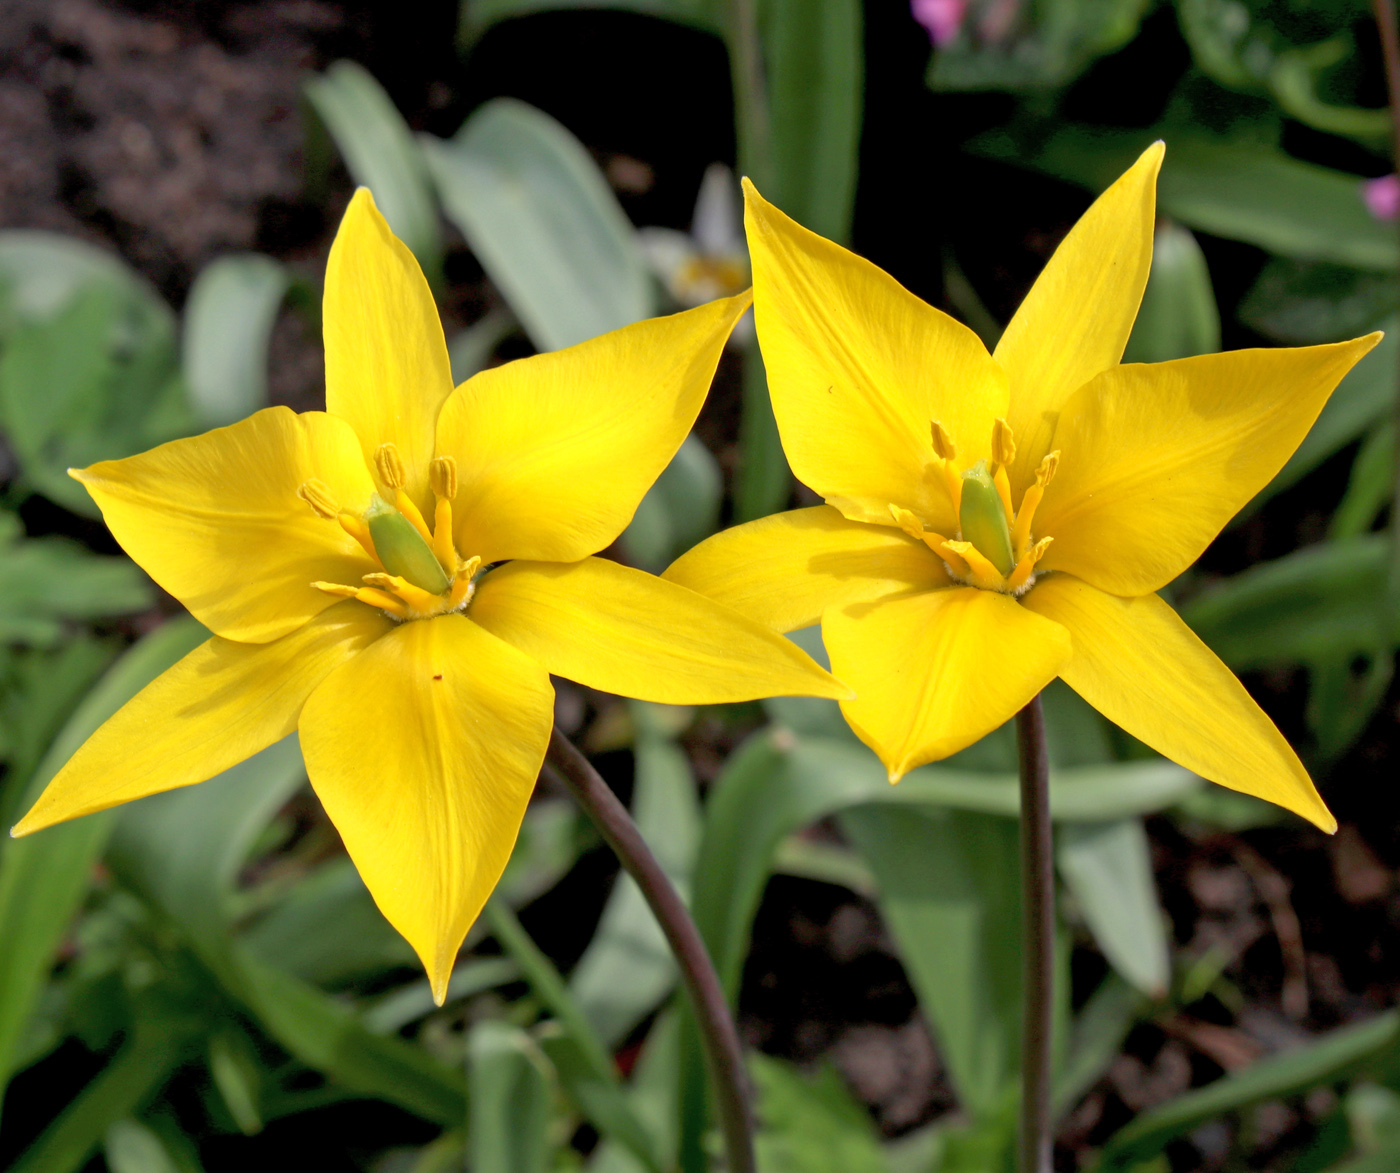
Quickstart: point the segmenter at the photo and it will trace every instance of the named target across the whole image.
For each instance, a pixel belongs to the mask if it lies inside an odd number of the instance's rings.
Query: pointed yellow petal
[[[1226,666],[1194,634],[1165,602],[1153,594],[1127,599],[1109,595],[1069,575],[1054,575],[1038,583],[1024,598],[1026,607],[1061,624],[1071,632],[1074,653],[1059,673],[1069,685],[1109,719],[1168,758],[1214,782],[1285,807],[1330,833],[1337,825],[1292,749]]]
[[[375,205],[369,189],[361,187],[353,196],[333,243],[328,261],[323,304],[327,410],[349,421],[359,436],[367,464],[380,444],[396,444],[407,472],[405,490],[421,510],[432,507],[427,485],[428,467],[434,453],[435,425],[439,411],[452,390],[450,365],[441,323],[431,291],[412,252],[395,237]]]
[[[873,603],[859,603],[829,610],[823,618],[823,637],[836,675],[856,689],[858,699],[841,703],[850,727],[881,758],[893,781],[920,764],[941,759],[970,744],[1007,721],[1053,679],[1070,654],[1070,637],[1063,627],[1027,610],[1007,594],[960,587]]]
[[[943,563],[927,546],[892,528],[848,521],[829,505],[772,515],[722,532],[706,539],[671,565],[662,577],[715,599],[780,633],[816,624],[827,607],[946,586],[951,582]]]
[[[606,560],[591,557],[575,564],[514,562],[485,576],[468,612],[473,620],[544,665],[551,673],[615,694],[672,704],[724,703],[777,695],[850,696],[851,692],[814,663],[797,645],[742,615],[684,587]]]
[[[668,317],[646,320],[561,351],[534,356],[480,373],[458,388],[442,411],[438,426],[438,452],[455,458],[459,488],[453,507],[458,549],[464,556],[480,555],[485,563],[517,558],[572,562],[608,546],[629,522],[642,497],[679,448],[698,413],[733,325],[750,304],[748,292]]]
[[[1018,452],[1010,472],[1013,488],[1018,494],[1032,480],[1035,467],[1050,448],[1056,417],[1068,398],[1086,382],[1120,362],[1140,304],[1150,268],[1155,214],[1155,186],[1165,147],[1159,141],[1148,148],[1134,165],[1099,197],[1065,237],[1004,332],[994,354],[1010,379],[1011,395],[1007,419],[1015,434]]]
[[[347,602],[332,606],[294,633],[268,644],[243,644],[216,637],[201,645],[143,689],[97,730],[57,774],[13,833],[20,835],[148,795],[204,781],[284,737],[294,729],[304,701],[328,674],[392,628],[391,622],[361,603]]]
[[[937,420],[961,457],[989,456],[993,421],[1007,412],[1006,378],[972,331],[914,296],[875,265],[805,229],[770,204],[745,179],[746,227],[754,274],[755,320],[783,445],[795,474],[850,519],[890,526],[889,503],[913,510],[932,528],[949,533],[957,524],[935,456],[930,425]]]
[[[318,479],[346,509],[363,509],[374,490],[354,432],[342,419],[316,412],[297,415],[283,406],[263,410],[234,425],[170,443],[124,460],[102,462],[72,474],[88,488],[119,544],[160,584],[217,634],[242,641],[265,642],[291,632],[335,601],[311,586],[312,581],[355,582],[365,572],[378,569],[337,522],[320,516],[297,492],[307,480]]]
[[[546,749],[552,723],[553,691],[543,668],[459,614],[404,624],[328,677],[307,701],[298,727],[311,782],[380,910],[418,953],[440,1004],[457,950],[499,878],[510,855]]]
[[[1044,559],[1044,569],[1064,569],[1116,595],[1139,595],[1159,589],[1190,565],[1236,512],[1276,474],[1301,441],[1339,380],[1381,337],[1375,334],[1354,341],[1306,348],[1238,351],[1149,365],[1126,364],[1104,374],[1069,400],[1053,439],[1061,454],[1057,474],[1047,487],[1033,526],[1036,536],[1051,535],[1055,539]]]

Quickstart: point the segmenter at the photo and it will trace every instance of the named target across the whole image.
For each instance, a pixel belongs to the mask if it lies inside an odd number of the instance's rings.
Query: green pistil
[[[963,473],[959,519],[963,540],[970,542],[1004,575],[1009,575],[1014,567],[1010,530],[1004,508],[992,477],[989,473],[986,461],[979,461],[976,465]]]
[[[375,494],[364,516],[378,556],[386,571],[434,594],[441,594],[448,590],[450,581],[432,550],[415,527],[394,507]]]

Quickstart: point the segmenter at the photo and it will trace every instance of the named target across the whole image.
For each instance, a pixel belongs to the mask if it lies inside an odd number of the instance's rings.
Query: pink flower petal
[[[1400,216],[1400,178],[1395,173],[1366,181],[1362,185],[1363,199],[1372,216],[1379,220],[1390,221]]]
[[[911,13],[916,21],[926,29],[934,45],[942,47],[954,39],[961,28],[967,12],[967,0],[911,0]]]

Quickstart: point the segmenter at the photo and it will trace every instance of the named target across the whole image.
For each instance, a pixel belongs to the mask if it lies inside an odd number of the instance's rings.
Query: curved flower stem
[[[1022,1087],[1018,1173],[1050,1173],[1052,1153],[1051,1116],[1051,1056],[1053,1003],[1054,887],[1049,790],[1049,762],[1041,700],[1038,694],[1016,717],[1020,781],[1020,823],[1023,908],[1023,974]]]
[[[747,1081],[740,1042],[718,975],[691,915],[620,801],[579,750],[555,728],[551,736],[547,758],[637,884],[661,926],[677,962],[699,1027],[726,1148],[730,1173],[756,1173],[752,1136],[752,1123],[745,1092]]]

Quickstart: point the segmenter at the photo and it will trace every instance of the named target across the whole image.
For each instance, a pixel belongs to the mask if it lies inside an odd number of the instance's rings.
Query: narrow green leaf
[[[52,647],[63,636],[65,620],[86,620],[129,614],[148,609],[155,601],[155,592],[146,574],[126,557],[96,555],[77,543],[54,537],[21,540],[0,549],[0,642]]]
[[[1110,972],[1080,1012],[1073,1026],[1066,1060],[1055,1081],[1053,1098],[1055,1114],[1058,1118],[1071,1111],[1083,1095],[1099,1080],[1122,1049],[1122,1045],[1133,1025],[1148,1007],[1147,999],[1115,973]]]
[[[287,271],[277,260],[258,254],[244,254],[217,259],[200,272],[188,295],[182,329],[182,363],[186,386],[195,415],[205,428],[232,424],[267,405],[268,348],[274,321],[291,279]]]
[[[127,1117],[111,1124],[106,1131],[103,1144],[103,1154],[110,1173],[181,1173],[180,1169],[155,1132],[137,1120]]]
[[[435,199],[420,148],[407,124],[377,80],[359,64],[343,59],[332,64],[323,75],[305,82],[305,94],[337,146],[354,181],[369,188],[390,227],[415,255],[432,285],[440,283],[443,247]]]
[[[547,12],[608,9],[654,16],[716,33],[722,33],[724,14],[720,0],[475,0],[461,6],[457,41],[462,49],[470,49],[494,24],[517,17]]]
[[[784,509],[793,490],[793,477],[782,445],[770,399],[765,368],[757,343],[745,349],[740,428],[740,461],[735,484],[735,521],[740,522],[756,519]]]
[[[104,811],[4,844],[0,854],[0,937],[6,944],[0,951],[0,1093],[12,1073],[13,1050],[62,937],[88,889],[90,872],[110,833],[115,815]],[[191,619],[180,619],[165,624],[136,644],[109,670],[68,719],[35,772],[21,805],[26,808],[85,740],[135,693],[205,639],[208,633]]]
[[[1221,339],[1220,317],[1205,257],[1190,230],[1170,222],[1162,222],[1155,231],[1149,281],[1122,361],[1127,362],[1160,362],[1219,351]]]
[[[1170,962],[1163,911],[1159,903],[1147,837],[1139,818],[1089,824],[1065,823],[1057,830],[1057,866],[1100,950],[1118,973],[1148,997],[1164,997],[1170,978]]]
[[[553,351],[648,317],[653,311],[653,284],[636,235],[591,156],[568,130],[544,113],[514,99],[494,99],[477,110],[451,140],[421,139],[429,168],[444,207],[539,349]]]
[[[813,1080],[805,1077],[789,1064],[756,1052],[749,1056],[749,1067],[758,1090],[756,1109],[761,1124],[754,1142],[763,1173],[890,1173],[868,1112],[854,1100],[834,1067],[825,1065]]]
[[[717,529],[723,494],[723,479],[717,462],[702,442],[693,434],[687,437],[675,456],[646,493],[620,539],[630,563],[658,574],[675,559]]]
[[[499,1021],[486,1020],[474,1025],[467,1041],[471,1102],[468,1146],[472,1173],[545,1173],[549,1166],[552,1088],[547,1064],[529,1037],[518,1028]]]

